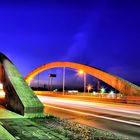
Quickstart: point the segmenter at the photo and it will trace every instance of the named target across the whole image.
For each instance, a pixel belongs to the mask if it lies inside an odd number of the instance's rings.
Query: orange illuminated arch
[[[25,77],[26,82],[29,83],[32,78],[33,80],[33,76],[34,77],[39,73],[45,70],[51,69],[52,68],[63,67],[74,68],[72,69],[82,70],[86,73],[91,75],[103,81],[119,91],[123,94],[126,95],[140,95],[140,87],[137,86],[121,78],[114,75],[110,74],[106,72],[93,67],[77,63],[71,62],[54,62],[46,64],[45,64],[35,69]]]

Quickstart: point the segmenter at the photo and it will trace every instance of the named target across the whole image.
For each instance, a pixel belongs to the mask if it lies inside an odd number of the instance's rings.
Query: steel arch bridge
[[[12,61],[7,58],[4,54],[0,53],[0,80],[3,84],[4,90],[6,94],[5,100],[8,107],[12,110],[27,117],[37,117],[44,116],[43,113],[43,105],[31,89],[27,84],[31,79],[39,73],[45,70],[58,67],[66,67],[75,69],[82,70],[86,73],[91,75],[101,80],[110,85],[125,95],[136,95],[140,96],[140,87],[137,86],[121,78],[101,70],[93,67],[77,63],[71,62],[54,62],[43,65],[35,69],[30,73],[24,79],[18,71]]]
[[[103,81],[117,90],[121,93],[125,95],[139,96],[140,94],[140,87],[137,86],[130,82],[123,79],[119,77],[106,72],[102,70],[98,69],[94,67],[89,66],[77,63],[71,62],[50,62],[52,63],[45,64],[35,69],[28,74],[25,78],[26,82],[29,83],[31,79],[32,79],[39,73],[45,70],[52,69],[50,68],[66,67],[75,69],[82,70],[86,73],[91,75]]]

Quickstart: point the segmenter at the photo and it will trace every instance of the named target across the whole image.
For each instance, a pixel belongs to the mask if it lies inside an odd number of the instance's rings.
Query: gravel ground
[[[96,128],[80,124],[75,122],[69,121],[65,119],[62,119],[51,116],[47,116],[46,119],[32,119],[32,121],[36,121],[35,122],[48,128],[51,130],[64,136],[71,140],[131,140],[129,139],[121,136],[108,131],[101,130]]]

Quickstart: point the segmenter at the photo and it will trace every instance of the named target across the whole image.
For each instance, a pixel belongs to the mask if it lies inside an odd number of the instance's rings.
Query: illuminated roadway
[[[131,138],[131,139],[138,140],[140,139],[140,106],[136,105],[119,104],[107,103],[100,103],[81,101],[58,97],[38,96],[40,100],[44,103],[45,107],[45,113],[47,113],[63,118],[74,121],[91,126],[95,126],[94,127],[112,131]]]
[[[83,101],[72,99],[58,97],[42,96],[38,96],[40,100],[44,103],[45,109],[45,113],[48,113],[54,115],[58,117],[63,118],[74,121],[101,129],[108,130],[115,132],[128,137],[133,140],[140,140],[140,105],[131,105],[123,104],[103,103],[91,102]],[[0,100],[1,99],[3,98],[3,92],[1,92]]]

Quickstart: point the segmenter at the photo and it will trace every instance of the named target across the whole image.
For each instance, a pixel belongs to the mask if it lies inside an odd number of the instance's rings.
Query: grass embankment
[[[108,131],[101,130],[96,128],[84,125],[64,119],[57,118],[52,116],[49,116],[45,118],[47,119],[32,119],[32,121],[34,121],[39,124],[44,126],[50,129],[50,130],[60,134],[66,137],[71,140],[129,140],[129,139],[113,133]]]

